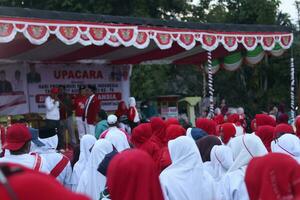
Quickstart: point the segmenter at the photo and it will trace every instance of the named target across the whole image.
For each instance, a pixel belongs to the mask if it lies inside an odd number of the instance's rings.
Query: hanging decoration
[[[227,55],[224,59],[223,67],[225,67],[223,68],[229,71],[234,71],[238,69],[242,64],[243,63],[243,59],[241,53],[242,52],[235,52],[237,53],[233,53],[228,56]]]
[[[222,45],[227,50],[231,52],[236,50],[240,44],[248,51],[254,50],[259,45],[266,51],[271,51],[277,43],[283,49],[287,49],[291,46],[293,39],[293,34],[288,32],[277,32],[273,33],[263,32],[229,32],[209,30],[179,29],[174,29],[166,27],[152,27],[140,25],[117,24],[107,23],[89,23],[81,21],[72,21],[50,20],[23,18],[11,18],[0,17],[0,43],[6,43],[10,42],[16,37],[17,33],[23,34],[33,45],[40,45],[48,41],[52,34],[62,42],[68,45],[79,43],[85,46],[90,45],[102,45],[106,44],[115,47],[122,45],[126,47],[133,46],[140,49],[148,48],[151,40],[161,49],[168,49],[172,47],[173,43],[176,43],[184,49],[189,50],[193,48],[200,43],[204,50],[211,51]],[[273,52],[276,54],[280,52]]]

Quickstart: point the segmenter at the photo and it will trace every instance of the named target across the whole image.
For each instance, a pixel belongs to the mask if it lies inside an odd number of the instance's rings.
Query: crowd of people
[[[65,106],[63,101],[58,100],[59,88],[52,89],[51,94],[46,100],[46,125],[38,129],[32,128],[20,123],[13,124],[5,131],[1,131],[1,140],[4,153],[0,161],[0,200],[31,199],[80,199],[103,200],[220,200],[265,200],[272,199],[285,200],[300,199],[300,117],[296,118],[294,123],[289,124],[283,112],[276,117],[273,112],[258,114],[251,121],[251,132],[247,131],[246,117],[243,108],[231,110],[224,108],[216,108],[213,117],[200,117],[196,119],[195,126],[187,127],[182,125],[177,118],[163,119],[159,117],[152,117],[149,122],[141,123],[134,98],[129,98],[129,109],[124,101],[120,103],[116,112],[107,116],[106,112],[100,109],[100,103],[92,87],[80,89],[88,91],[86,97],[75,101],[80,108],[76,110],[76,117],[80,139],[80,146],[71,159],[61,153],[59,143],[62,120],[68,119],[60,119],[60,108]]]

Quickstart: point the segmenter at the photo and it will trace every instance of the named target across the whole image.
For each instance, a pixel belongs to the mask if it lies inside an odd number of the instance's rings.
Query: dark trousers
[[[51,127],[52,128],[56,128],[58,131],[58,146],[57,148],[58,150],[64,148],[64,137],[61,125],[60,124],[60,120],[52,120],[46,119],[46,122],[47,126]]]

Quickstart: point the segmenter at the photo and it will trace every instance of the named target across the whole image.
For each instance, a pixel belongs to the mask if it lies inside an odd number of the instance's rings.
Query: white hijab
[[[95,143],[90,156],[86,167],[81,177],[80,178],[79,183],[77,188],[77,192],[85,194],[93,200],[99,200],[100,196],[100,193],[104,190],[106,182],[106,177],[101,174],[97,171],[97,169],[99,165],[104,158],[106,154],[112,152],[113,148],[110,142],[105,139],[100,139],[95,142]]]
[[[211,171],[209,171],[213,178],[217,181],[218,181],[222,178],[232,165],[233,163],[233,157],[231,148],[227,146],[221,145],[215,145],[212,149],[210,155],[211,160],[210,163]]]
[[[168,146],[170,153],[172,164],[163,171],[160,175],[160,180],[165,200],[181,200],[185,199],[190,200],[201,200],[201,197],[206,200],[215,199],[214,185],[212,177],[204,171],[203,167],[203,163],[198,149],[193,139],[186,136],[182,136],[168,142]]]
[[[48,138],[43,138],[45,139],[38,138],[41,142],[45,144],[44,146],[39,147],[32,142],[31,141],[31,146],[30,151],[42,154],[47,153],[52,153],[56,152],[56,149],[58,145],[58,136],[56,135],[53,136]]]
[[[274,152],[283,153],[291,156],[294,158],[300,163],[300,141],[298,137],[292,134],[285,134],[276,140],[278,141],[272,141],[271,144],[271,148],[272,152]]]
[[[268,152],[264,145],[259,137],[253,134],[247,134],[233,138],[229,144],[229,147],[231,147],[233,155],[234,161],[233,165],[231,167],[227,172],[231,172],[241,168],[247,166],[250,161],[253,157],[262,156],[268,153]]]
[[[222,179],[219,185],[219,190],[222,195],[221,199],[228,200],[248,200],[249,198],[244,179],[246,167],[250,161],[253,157],[262,156],[268,153],[267,150],[259,137],[253,134],[244,134],[246,135],[239,136],[231,139],[229,146],[232,150],[234,160],[233,164],[225,175]]]
[[[80,177],[85,167],[86,166],[91,153],[90,150],[91,147],[95,144],[96,140],[96,138],[92,135],[86,134],[81,138],[80,145],[80,152],[79,159],[75,164],[74,166],[71,180],[72,186],[73,191],[75,191],[77,187]]]
[[[119,152],[120,152],[126,149],[130,148],[127,138],[124,132],[123,132],[119,129],[116,127],[113,127],[109,128],[108,132],[105,137],[105,139],[109,141],[117,150]]]

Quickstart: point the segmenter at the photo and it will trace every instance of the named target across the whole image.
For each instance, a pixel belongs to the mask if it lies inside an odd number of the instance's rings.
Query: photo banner
[[[4,64],[0,64],[0,115],[8,115],[25,114],[29,112],[28,105],[28,101],[27,90],[28,92],[26,81],[26,65],[21,63],[6,63]]]
[[[71,94],[74,98],[78,93],[78,88],[82,85],[94,85],[97,89],[97,96],[101,102],[101,108],[107,111],[113,111],[117,109],[118,103],[122,100],[128,102],[130,91],[130,81],[131,65],[120,65],[114,66],[110,65],[88,64],[29,64],[28,69],[27,77],[29,96],[29,109],[31,113],[45,113],[45,107],[44,102],[46,97],[49,95],[51,88],[56,87],[61,85],[65,86],[66,93]]]

